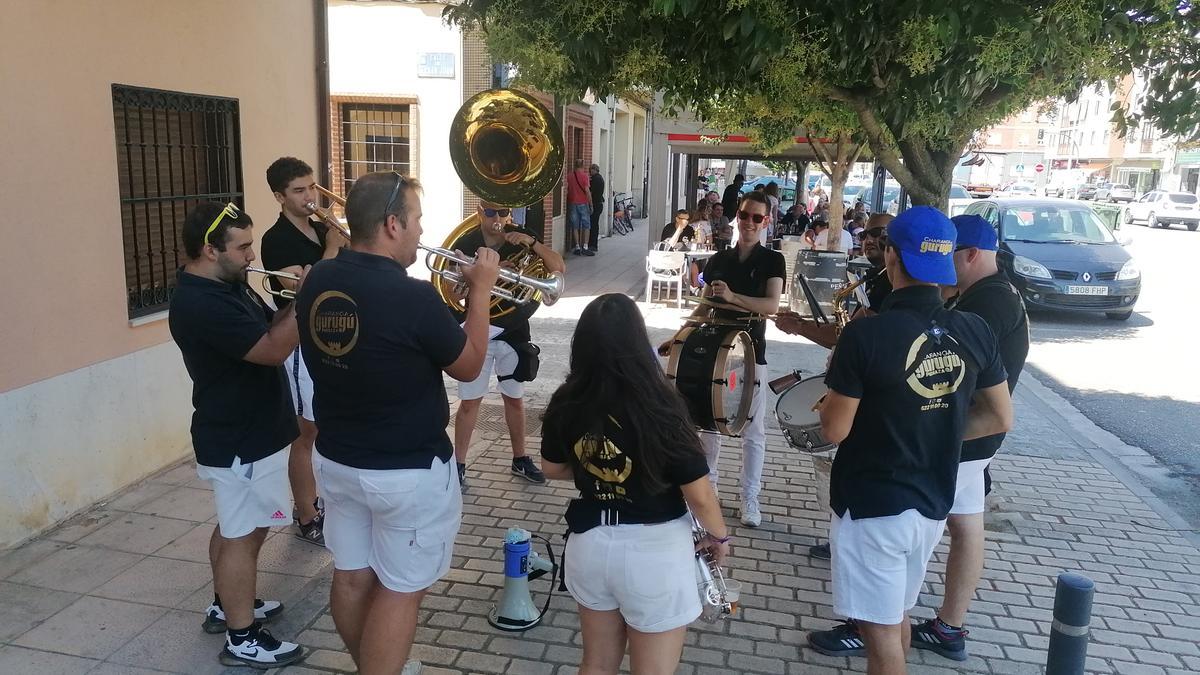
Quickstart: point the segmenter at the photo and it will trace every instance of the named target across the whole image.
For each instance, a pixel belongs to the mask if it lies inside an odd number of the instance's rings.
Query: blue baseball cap
[[[927,206],[915,206],[904,211],[888,225],[888,243],[897,248],[908,274],[918,281],[953,286],[957,281],[953,260],[953,253],[956,245],[957,233],[954,225],[948,217],[935,208]]]
[[[979,215],[964,215],[956,216],[950,219],[957,229],[957,248],[973,247],[989,251],[996,251],[998,247],[997,234],[994,227]]]

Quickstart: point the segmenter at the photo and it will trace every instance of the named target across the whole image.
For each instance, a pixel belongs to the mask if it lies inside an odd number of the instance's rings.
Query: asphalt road
[[[1200,367],[1198,363],[1200,329],[1195,294],[1200,286],[1200,234],[1177,226],[1167,230],[1125,224],[1121,230],[1133,239],[1126,247],[1142,267],[1143,290],[1132,317],[1124,322],[1109,320],[1103,315],[1035,311],[1031,316],[1032,344],[1028,363],[1040,380],[1065,398],[1096,424],[1131,445],[1143,448],[1167,469],[1156,476],[1142,477],[1150,489],[1187,519],[1196,528],[1200,528]]]

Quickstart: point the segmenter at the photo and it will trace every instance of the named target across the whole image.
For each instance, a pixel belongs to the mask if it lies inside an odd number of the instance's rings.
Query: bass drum
[[[671,348],[666,374],[686,401],[693,422],[700,429],[735,437],[747,423],[755,391],[758,386],[755,352],[751,338],[741,327],[705,325],[682,329],[676,336]]]
[[[826,393],[827,388],[824,382],[825,374],[821,374],[801,380],[782,393],[777,400],[775,412],[779,426],[791,447],[805,453],[819,453],[835,449],[836,445],[827,441],[822,435],[819,414],[812,409]]]

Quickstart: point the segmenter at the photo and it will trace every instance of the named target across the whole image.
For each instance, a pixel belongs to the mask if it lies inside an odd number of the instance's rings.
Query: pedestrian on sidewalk
[[[270,527],[286,524],[289,519],[288,448],[300,435],[283,365],[298,346],[296,314],[291,307],[273,312],[247,284],[247,267],[255,260],[251,218],[234,205],[205,202],[194,207],[183,222],[182,239],[188,261],[179,273],[179,284],[170,301],[169,327],[193,383],[191,436],[199,477],[210,484],[218,518],[209,542],[209,559],[213,574],[214,600],[205,612],[203,630],[227,635],[218,659],[223,665],[265,668],[287,665],[304,657],[298,644],[278,640],[261,626],[284,610],[280,602],[255,598],[258,555]],[[298,269],[300,286],[308,268]]]
[[[590,189],[590,176],[584,168],[584,162],[581,158],[574,161],[574,169],[567,177],[567,194],[569,223],[572,251],[575,255],[594,256],[595,252],[588,248],[591,226],[591,212],[593,199]]]
[[[984,568],[984,544],[985,478],[988,467],[1004,440],[1004,433],[963,442],[954,499],[947,522],[950,538],[950,548],[946,565],[945,596],[936,617],[913,626],[912,645],[957,661],[967,659],[965,617]],[[953,257],[958,285],[946,288],[955,294],[947,303],[948,308],[979,315],[988,324],[996,338],[1001,359],[1008,375],[1007,382],[1010,393],[1015,389],[1029,349],[1029,330],[1027,313],[1020,295],[997,265],[997,234],[991,224],[978,215],[960,215],[951,219],[957,230],[957,245]]]
[[[545,477],[525,451],[525,410],[523,404],[524,384],[517,372],[523,358],[529,358],[531,340],[529,317],[540,305],[532,302],[521,305],[502,299],[495,309],[496,316],[490,320],[487,354],[478,377],[458,384],[459,407],[456,412],[454,427],[454,445],[458,479],[464,492],[467,488],[466,472],[469,448],[483,398],[488,392],[494,371],[503,403],[505,420],[509,433],[512,455],[511,472],[533,483],[545,484]],[[542,259],[546,273],[565,273],[565,264],[561,255],[542,242],[533,231],[511,226],[509,209],[482,200],[478,208],[479,227],[460,239],[458,243],[462,250],[475,250],[481,247],[496,250],[502,260],[506,261],[521,255],[527,249]]]
[[[604,178],[600,174],[600,167],[594,163],[589,167],[591,203],[590,228],[588,247],[593,253],[598,252],[599,221],[604,209],[606,195]]]
[[[541,452],[543,470],[550,479],[573,480],[580,493],[567,507],[566,519],[569,531],[563,565],[564,583],[578,605],[583,637],[582,673],[617,673],[628,646],[632,673],[674,673],[678,667],[688,625],[700,616],[690,510],[708,534],[703,542],[720,565],[729,552],[729,540],[713,487],[707,479],[708,468],[684,402],[657,365],[638,306],[624,294],[605,294],[592,301],[582,312],[573,336],[568,377],[552,396],[544,416]]]
[[[770,315],[777,312],[786,270],[783,254],[761,246],[760,235],[770,225],[768,200],[761,191],[753,191],[742,198],[738,214],[738,239],[735,247],[718,252],[710,257],[703,271],[706,297],[728,305],[731,309],[716,309],[715,319],[748,323],[758,369],[756,377],[764,383],[770,380],[767,368],[764,318],[752,319],[752,315]],[[748,421],[742,430],[741,523],[749,527],[758,527],[762,520],[759,496],[766,448],[765,433],[766,386],[755,387]],[[703,433],[700,439],[708,462],[710,479],[715,488],[718,481],[718,464],[722,437],[718,434]],[[690,319],[699,319],[705,316],[709,308],[699,304]],[[674,337],[660,345],[659,354],[666,356],[670,349]]]
[[[261,246],[263,265],[270,270],[310,266],[322,259],[334,257],[349,242],[338,230],[310,217],[312,213],[308,205],[316,203],[317,193],[312,169],[305,161],[292,157],[282,157],[273,162],[266,171],[267,182],[281,209],[278,220],[263,236]],[[300,434],[291,446],[288,471],[294,504],[293,517],[297,537],[308,543],[324,547],[323,527],[324,513],[320,508],[312,466],[312,448],[318,433],[312,403],[312,381],[298,347],[290,357],[285,367],[288,377]],[[270,277],[272,288],[295,290],[293,282],[276,277]],[[291,298],[275,295],[276,308],[286,309],[291,302]]]
[[[944,308],[939,285],[954,285],[955,227],[941,212],[929,207],[914,207],[895,219],[889,226],[884,261],[894,289],[878,315],[849,323],[837,342],[826,379],[829,390],[819,408],[823,437],[839,445],[832,472],[830,533],[834,611],[850,619],[832,630],[809,633],[808,644],[820,653],[838,656],[867,655],[869,673],[904,674],[911,627],[906,614],[916,604],[930,557],[943,532],[954,496],[962,440],[1002,433],[1011,427],[1012,407],[1005,372],[991,331],[979,316]]]
[[[394,172],[378,172],[359,177],[347,197],[346,212],[351,231],[351,247],[316,265],[296,300],[303,350],[313,381],[320,433],[314,451],[314,467],[327,510],[325,536],[335,563],[330,603],[336,627],[361,673],[400,673],[405,666],[414,639],[419,607],[428,588],[448,572],[461,520],[462,501],[448,432],[449,410],[442,374],[466,381],[478,376],[487,352],[489,295],[497,277],[499,258],[493,249],[474,250],[475,263],[461,267],[471,301],[462,327],[427,281],[410,278],[405,269],[415,262],[422,229],[418,182]]]
[[[735,215],[741,199],[741,189],[745,181],[744,174],[739,173],[735,175],[733,182],[726,186],[721,201],[724,208],[724,213],[732,219]]]

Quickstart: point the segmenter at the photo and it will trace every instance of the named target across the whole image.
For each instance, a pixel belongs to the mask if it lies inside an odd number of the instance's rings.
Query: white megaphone
[[[505,631],[522,631],[537,625],[543,615],[533,603],[528,586],[528,580],[554,570],[554,563],[544,559],[531,550],[531,534],[527,531],[514,527],[507,531],[505,539],[504,573],[505,577],[503,590],[500,598],[489,613],[488,620],[491,625]]]

